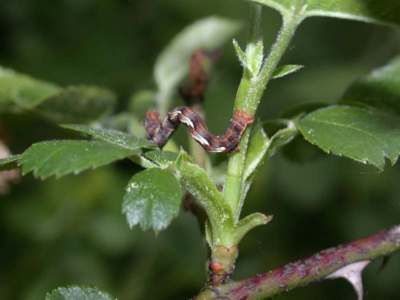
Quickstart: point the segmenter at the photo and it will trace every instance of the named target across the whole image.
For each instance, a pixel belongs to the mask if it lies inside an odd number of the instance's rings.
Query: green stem
[[[288,48],[297,28],[304,17],[302,8],[295,8],[289,13],[284,15],[282,28],[260,72],[257,76],[251,76],[245,69],[236,97],[234,109],[244,111],[253,116],[254,116],[258,107],[263,94],[279,63],[282,57]],[[225,199],[233,211],[237,221],[239,220],[240,212],[242,206],[241,201],[243,189],[242,179],[245,165],[247,150],[250,134],[249,128],[242,138],[240,144],[240,151],[232,155],[229,160],[224,193]],[[256,4],[253,15],[257,16],[251,20],[253,29],[252,42],[260,36],[258,29],[260,26],[261,15],[256,11],[260,10]]]

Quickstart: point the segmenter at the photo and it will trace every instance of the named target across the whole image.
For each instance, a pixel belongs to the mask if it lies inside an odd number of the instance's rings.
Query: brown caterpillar
[[[179,125],[181,123],[187,126],[191,135],[206,151],[215,153],[228,152],[232,152],[238,150],[238,146],[240,139],[248,125],[252,124],[254,120],[253,117],[245,112],[239,110],[235,111],[231,120],[230,125],[227,129],[224,135],[218,136],[209,132],[203,118],[189,107],[183,106],[185,107],[178,107],[168,113],[166,117],[162,123],[158,112],[151,111],[146,113],[145,122],[145,127],[148,139],[152,141],[160,147],[164,146],[170,137]]]

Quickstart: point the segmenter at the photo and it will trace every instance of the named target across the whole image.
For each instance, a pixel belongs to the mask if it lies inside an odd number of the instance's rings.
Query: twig
[[[222,285],[215,288],[206,290],[199,294],[194,300],[223,300],[240,300],[265,299],[295,288],[326,279],[328,275],[346,266],[359,261],[373,260],[380,257],[384,257],[400,250],[400,224],[390,229],[382,231],[378,233],[363,239],[357,240],[348,244],[330,248],[308,258],[284,266],[266,273],[259,274],[251,278]]]

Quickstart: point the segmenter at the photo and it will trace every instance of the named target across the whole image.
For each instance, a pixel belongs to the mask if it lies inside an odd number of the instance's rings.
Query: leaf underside
[[[138,138],[132,135],[121,131],[110,129],[90,127],[91,126],[81,125],[66,124],[61,126],[64,128],[69,129],[92,137],[126,149],[133,150],[138,150],[142,148],[154,148],[154,145],[151,145],[148,141],[144,139]]]
[[[77,174],[85,170],[92,169],[109,164],[115,161],[123,159],[137,153],[136,151],[122,148],[102,141],[70,140],[63,140],[59,141],[50,141],[34,144],[23,153],[19,163],[22,167],[22,171],[24,175],[32,171],[35,177],[43,179],[53,176],[59,177],[70,174]]]
[[[305,17],[310,17],[314,16],[339,18],[362,21],[367,22],[389,24],[400,25],[400,2],[391,0],[250,0],[274,8],[284,15],[294,8],[299,8],[306,5]]]
[[[116,98],[114,94],[106,89],[90,86],[74,86],[62,88],[54,84],[32,78],[33,77],[18,73],[12,70],[0,67],[0,113],[5,112],[10,112],[15,113],[29,111],[33,111],[46,118],[57,123],[69,122],[80,123],[87,123],[99,119],[112,112],[116,102]]]
[[[349,158],[366,164],[370,164],[381,170],[385,168],[385,160],[388,159],[392,165],[395,164],[400,153],[400,118],[385,112],[374,109],[369,109],[340,105],[320,109],[311,113],[299,121],[299,129],[306,140],[319,147],[326,152]]]

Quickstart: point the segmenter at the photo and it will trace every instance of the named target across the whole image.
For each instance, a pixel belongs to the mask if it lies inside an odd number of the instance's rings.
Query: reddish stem
[[[354,241],[348,244],[335,247],[322,251],[306,259],[295,262],[265,273],[259,274],[251,278],[222,285],[202,292],[193,300],[209,300],[214,299],[239,300],[262,299],[268,298],[297,287],[308,285],[310,283],[326,279],[327,276],[341,268],[355,262],[374,259],[387,256],[400,249],[400,225],[390,229],[382,231],[366,238]]]

